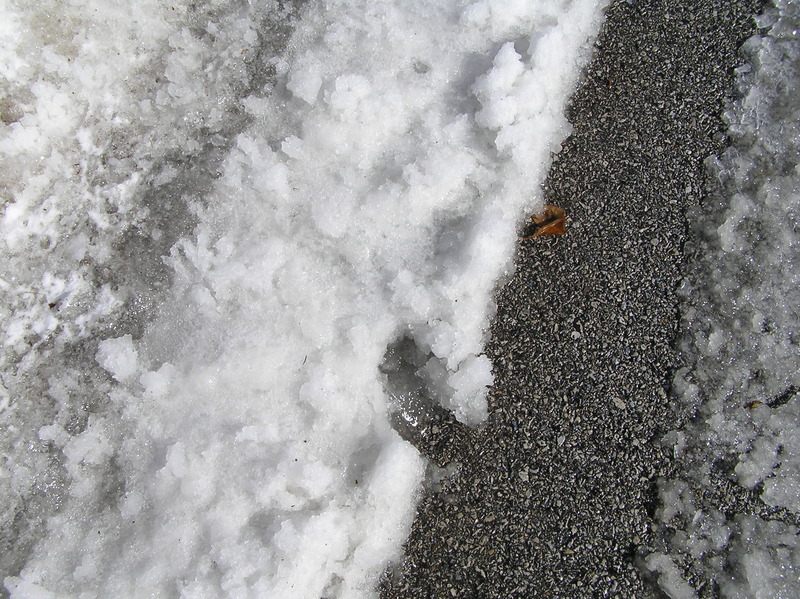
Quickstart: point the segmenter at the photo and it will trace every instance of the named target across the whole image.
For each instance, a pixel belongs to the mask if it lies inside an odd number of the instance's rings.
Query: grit
[[[657,503],[656,482],[676,468],[660,436],[681,424],[681,414],[670,398],[669,381],[682,360],[674,348],[678,322],[678,287],[687,231],[687,207],[702,201],[706,184],[704,158],[721,151],[727,142],[721,113],[732,89],[739,45],[753,33],[760,0],[623,0],[611,3],[592,60],[567,110],[575,129],[553,161],[544,192],[547,202],[564,208],[568,215],[568,235],[520,241],[515,273],[497,293],[497,310],[486,351],[494,364],[495,385],[490,391],[490,417],[482,428],[468,429],[439,408],[414,430],[402,431],[436,466],[434,479],[420,503],[402,563],[384,576],[381,598],[664,597],[642,564],[642,557],[663,543],[653,519]]]

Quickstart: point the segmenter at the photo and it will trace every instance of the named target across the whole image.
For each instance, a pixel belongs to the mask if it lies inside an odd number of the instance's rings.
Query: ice
[[[322,84],[322,79],[320,75],[312,69],[307,71],[301,68],[293,70],[287,83],[287,88],[297,97],[302,99],[309,104],[313,104],[315,102]]]
[[[800,134],[800,105],[796,101],[800,77],[800,46],[797,39],[800,15],[796,1],[775,0],[758,19],[765,30],[745,43],[743,51],[748,64],[738,70],[739,97],[725,113],[733,143],[721,156],[708,159],[709,172],[719,184],[698,215],[695,236],[699,244],[682,288],[684,335],[681,348],[694,364],[677,373],[673,390],[696,420],[684,430],[671,433],[665,438],[688,464],[688,480],[671,480],[661,483],[659,518],[668,533],[669,555],[663,557],[688,564],[705,579],[717,581],[721,597],[800,597],[800,530],[794,523],[800,510],[800,365],[800,261],[797,224],[800,213]],[[655,556],[650,568],[660,572],[664,559]]]
[[[97,360],[99,364],[113,376],[118,381],[122,382],[129,378],[136,373],[138,368],[137,359],[137,352],[134,346],[132,336],[128,334],[122,337],[103,340],[98,346]]]
[[[658,585],[670,599],[696,599],[697,595],[694,590],[683,578],[681,574],[681,570],[667,555],[653,553],[646,558],[646,565],[650,570],[658,573]]]
[[[3,200],[0,293],[5,436],[0,467],[4,584],[11,597],[352,597],[372,597],[383,569],[400,555],[428,465],[396,431],[397,388],[414,385],[425,401],[474,426],[484,420],[492,367],[482,352],[497,283],[510,272],[518,222],[542,205],[541,185],[551,154],[570,131],[562,113],[601,20],[602,2],[582,0],[554,3],[445,1],[288,3],[83,1],[2,3],[0,62],[4,75],[0,142]],[[391,349],[402,345],[413,358],[388,369]]]

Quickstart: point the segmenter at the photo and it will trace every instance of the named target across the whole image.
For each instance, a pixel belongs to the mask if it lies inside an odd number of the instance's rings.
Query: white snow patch
[[[137,355],[137,351],[134,346],[132,336],[130,335],[124,335],[123,337],[104,340],[99,344],[96,358],[99,364],[107,371],[118,381],[123,382],[128,379],[136,373],[138,368]]]
[[[478,424],[486,417],[486,387],[492,383],[490,362],[482,353],[498,280],[510,270],[519,219],[542,206],[540,187],[549,159],[570,129],[562,114],[601,19],[602,2],[583,0],[559,3],[438,1],[387,3],[334,0],[306,5],[284,53],[277,57],[281,8],[220,1],[199,8],[193,3],[6,3],[0,61],[8,77],[0,142],[3,154],[2,278],[3,370],[15,386],[16,399],[2,413],[16,432],[4,444],[2,499],[34,523],[31,552],[4,584],[13,598],[158,596],[163,597],[373,597],[378,576],[399,553],[410,527],[426,464],[390,427],[390,402],[379,366],[391,345],[407,337],[426,359],[418,375],[430,379],[439,401],[465,423]],[[48,480],[52,501],[33,514],[22,507],[41,487]]]
[[[645,562],[648,568],[652,571],[658,573],[658,585],[670,599],[696,599],[697,596],[693,589],[682,576],[681,570],[676,565],[668,555],[653,553],[646,558]]]

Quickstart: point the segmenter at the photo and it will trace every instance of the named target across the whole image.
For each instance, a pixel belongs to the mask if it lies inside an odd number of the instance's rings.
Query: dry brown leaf
[[[524,240],[546,235],[562,235],[566,234],[566,214],[564,210],[558,207],[550,205],[546,205],[542,213],[537,215],[533,215],[531,219],[538,228],[533,234],[523,238]]]

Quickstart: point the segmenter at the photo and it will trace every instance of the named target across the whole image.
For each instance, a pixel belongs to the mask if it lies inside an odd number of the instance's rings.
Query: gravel
[[[425,422],[404,433],[438,468],[418,511],[403,563],[383,578],[381,598],[663,597],[640,560],[664,543],[655,525],[656,481],[677,468],[659,438],[685,418],[669,397],[669,380],[682,359],[673,348],[678,322],[676,288],[680,284],[687,207],[702,201],[705,184],[704,159],[726,146],[725,127],[721,119],[724,100],[731,91],[739,44],[754,32],[758,0],[622,1],[612,3],[583,83],[574,96],[568,113],[575,130],[554,160],[545,189],[547,202],[567,210],[568,234],[563,237],[541,237],[520,242],[516,272],[497,293],[498,308],[486,351],[494,363],[495,385],[490,391],[490,418],[481,429],[467,429],[444,410],[432,411]]]

